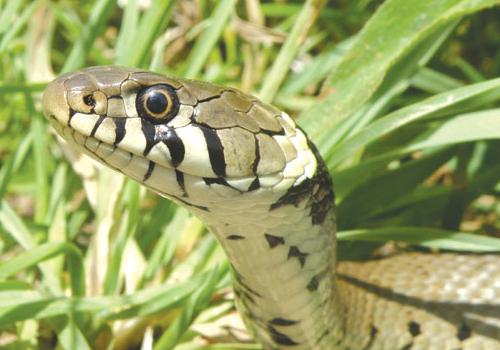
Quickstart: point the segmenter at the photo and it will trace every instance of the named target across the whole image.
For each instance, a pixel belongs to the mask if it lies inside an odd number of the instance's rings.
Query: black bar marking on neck
[[[307,178],[297,185],[294,185],[287,190],[287,192],[274,203],[271,205],[270,209],[273,210],[282,206],[287,205],[291,205],[298,206],[302,201],[307,199],[312,196],[313,183],[312,183],[311,179]]]
[[[281,326],[291,326],[297,324],[299,321],[287,319],[279,317],[275,318],[273,318],[273,319],[269,321],[269,323],[274,325]]]
[[[247,284],[240,280],[239,282],[242,287],[248,292],[255,296],[260,297],[262,297],[262,295],[247,285]]]
[[[289,250],[288,257],[288,259],[293,258],[297,258],[299,261],[302,268],[303,268],[307,258],[308,254],[309,253],[304,253],[299,250],[298,247],[295,246],[291,246]]]
[[[250,309],[254,307],[249,305],[249,302],[254,305],[256,305],[256,302],[254,298],[249,294],[242,290],[236,285],[234,285],[233,288],[234,293],[237,299],[239,299],[244,306],[243,310],[242,311],[248,318],[254,320],[252,321],[257,322],[258,319],[250,312]]]
[[[170,154],[172,165],[173,167],[177,167],[183,160],[185,155],[185,148],[182,140],[177,134],[174,129],[170,128],[166,132],[162,132],[160,137],[164,144],[168,147]]]
[[[148,167],[147,171],[143,178],[143,182],[145,182],[149,179],[153,172],[155,167],[155,163],[149,160]]]
[[[237,272],[237,270],[233,268],[233,274],[234,278],[238,285],[245,289],[248,292],[258,297],[262,297],[262,295],[250,287],[243,281],[244,279],[242,275]]]
[[[462,323],[459,327],[457,333],[457,338],[461,341],[462,341],[470,337],[472,333],[471,329],[464,323]]]
[[[274,248],[279,245],[284,245],[285,243],[284,238],[279,236],[275,236],[270,234],[265,233],[264,235],[270,247],[270,248]]]
[[[243,236],[238,235],[234,234],[227,236],[226,239],[231,240],[241,240],[246,238]]]
[[[319,286],[319,282],[316,276],[314,276],[310,281],[307,286],[307,289],[311,292],[315,291],[317,290]]]
[[[316,274],[310,281],[307,286],[307,289],[312,292],[318,289],[319,285],[324,278],[330,275],[330,271],[328,266],[326,266],[323,270]]]
[[[309,214],[313,225],[321,225],[324,221],[328,213],[332,210],[334,203],[334,196],[333,187],[328,170],[319,153],[313,144],[309,142],[309,146],[316,158],[317,162],[317,168],[313,178],[307,178],[300,183],[289,188],[286,193],[270,206],[270,211],[285,205],[293,205],[297,207],[303,201],[309,201],[310,210]]]
[[[217,176],[222,177],[226,177],[226,166],[224,153],[224,149],[219,137],[216,132],[217,131],[201,125],[197,125],[203,133],[206,143],[208,153],[211,165],[214,172]]]
[[[241,291],[244,297],[251,302],[256,305],[256,301],[255,300],[249,293],[243,290]]]
[[[378,329],[372,324],[370,326],[370,336],[368,344],[364,347],[364,349],[368,349],[371,348],[373,344],[378,333]],[[405,347],[401,349],[410,349],[411,345],[410,347]]]
[[[414,337],[419,336],[417,335],[421,334],[421,329],[420,324],[414,321],[410,321],[408,325],[408,329],[411,335]]]
[[[334,207],[335,197],[335,193],[334,195],[332,180],[328,170],[318,150],[313,143],[308,140],[308,145],[316,158],[317,164],[316,172],[312,180],[315,185],[313,188],[313,199],[310,212],[311,219],[313,225],[322,225],[327,215],[332,209]]]
[[[116,145],[120,143],[124,137],[126,132],[125,126],[126,118],[112,118],[115,124],[115,136],[114,145]]]
[[[272,326],[269,325],[268,328],[269,334],[270,332],[271,337],[277,344],[281,345],[290,346],[296,345],[300,344],[296,342],[295,341],[285,334],[278,331]]]
[[[90,134],[90,137],[94,137],[97,130],[102,123],[106,117],[103,115],[99,115],[99,116],[96,122],[95,123],[93,128]]]

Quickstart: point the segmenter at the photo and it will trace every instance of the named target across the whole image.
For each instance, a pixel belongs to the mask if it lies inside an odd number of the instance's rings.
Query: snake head
[[[177,198],[195,198],[199,203],[219,199],[205,193],[208,186],[218,188],[218,196],[235,197],[240,193],[265,189],[278,193],[277,188],[287,189],[294,183],[314,173],[317,160],[310,150],[307,139],[290,118],[283,112],[233,88],[222,87],[207,83],[166,77],[162,75],[131,68],[102,66],[88,68],[61,76],[48,85],[43,98],[43,110],[48,119],[62,137],[99,161],[127,175],[166,196]]]

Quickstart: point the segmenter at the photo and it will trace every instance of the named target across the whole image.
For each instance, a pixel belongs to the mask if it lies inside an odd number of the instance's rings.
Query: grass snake
[[[483,255],[443,253],[403,253],[365,262],[336,262],[334,196],[330,176],[320,155],[304,133],[287,114],[235,89],[202,82],[167,77],[154,73],[125,67],[92,67],[61,76],[47,86],[43,99],[44,113],[59,135],[73,146],[107,166],[132,178],[152,190],[184,206],[203,220],[220,242],[232,266],[236,306],[250,331],[266,349],[451,349],[500,349],[500,260],[498,254]]]

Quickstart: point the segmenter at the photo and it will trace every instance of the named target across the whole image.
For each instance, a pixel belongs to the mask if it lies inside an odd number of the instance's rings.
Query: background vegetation
[[[242,331],[231,300],[230,279],[222,251],[200,222],[167,201],[61,147],[40,114],[40,93],[53,76],[88,65],[113,64],[137,66],[176,76],[201,79],[237,87],[289,111],[308,132],[324,156],[336,183],[341,258],[367,258],[379,248],[438,249],[477,252],[500,252],[500,140],[500,11],[493,0],[436,0],[267,1],[252,0],[142,1],[2,0],[0,4],[0,345],[5,349],[152,349],[259,349]]]

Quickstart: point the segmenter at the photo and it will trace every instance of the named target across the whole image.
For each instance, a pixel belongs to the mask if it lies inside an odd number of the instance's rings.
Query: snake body
[[[303,131],[283,112],[235,89],[201,82],[170,78],[154,73],[124,67],[93,67],[61,76],[48,85],[43,98],[44,113],[56,130],[67,142],[101,162],[186,207],[202,219],[217,237],[232,264],[236,305],[246,324],[257,340],[267,349],[500,349],[500,260],[498,255],[479,255],[405,253],[367,262],[335,262],[335,230],[334,197],[331,180],[322,159]]]

